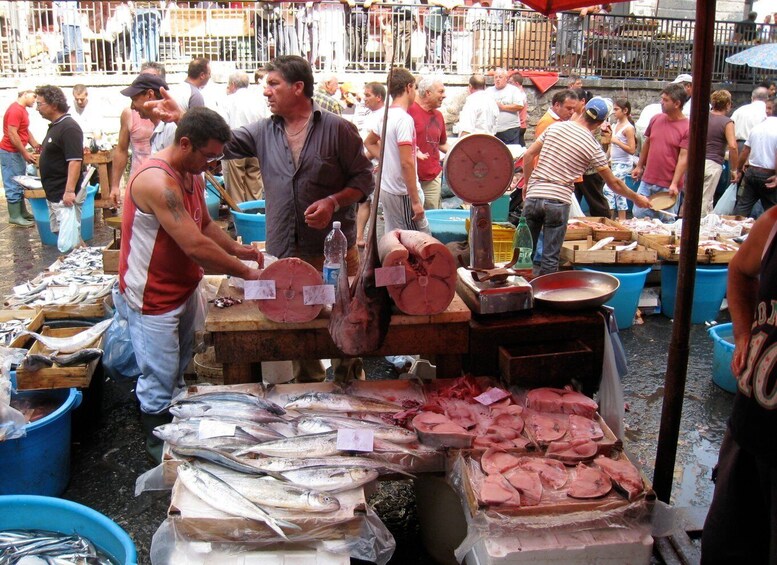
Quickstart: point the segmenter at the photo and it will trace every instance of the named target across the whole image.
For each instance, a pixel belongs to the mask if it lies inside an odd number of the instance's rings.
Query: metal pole
[[[660,501],[670,502],[688,364],[690,324],[698,243],[709,109],[709,99],[713,59],[713,37],[716,1],[696,2],[696,23],[694,37],[692,104],[688,158],[689,164],[686,185],[675,313],[665,378],[665,387],[653,482],[654,489]]]

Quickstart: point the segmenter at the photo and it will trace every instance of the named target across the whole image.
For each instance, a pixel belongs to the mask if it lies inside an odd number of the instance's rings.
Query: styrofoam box
[[[492,538],[479,540],[465,557],[465,565],[508,565],[529,563],[533,565],[556,564],[613,565],[638,565],[649,564],[651,559],[653,538],[642,530],[617,528],[584,531],[562,532],[537,531],[533,532],[517,532],[509,537]]]
[[[174,563],[187,563],[187,565],[350,565],[350,556],[346,554],[335,554],[321,550],[307,549],[274,550],[238,552],[220,551],[213,548],[210,543],[193,541],[178,544],[169,562]]]

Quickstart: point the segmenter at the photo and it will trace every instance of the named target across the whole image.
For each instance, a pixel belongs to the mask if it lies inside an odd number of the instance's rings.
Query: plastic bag
[[[0,362],[2,365],[2,372],[0,375],[0,442],[7,440],[19,438],[26,435],[26,430],[27,420],[21,412],[10,406],[12,388],[11,375],[11,365],[16,365],[20,364],[28,352],[23,349],[0,347]]]
[[[598,396],[600,414],[612,431],[619,439],[623,439],[624,433],[624,426],[623,421],[625,416],[624,395],[619,369],[610,333],[609,325],[615,322],[614,314],[609,314],[610,321],[604,326],[604,350],[601,381]],[[617,326],[615,331],[617,336]]]
[[[720,198],[714,208],[713,213],[719,216],[724,215],[732,215],[735,208],[738,188],[736,183],[731,183]]]
[[[81,244],[80,225],[80,219],[77,212],[76,205],[72,206],[64,206],[57,211],[59,226],[59,233],[57,242],[57,246],[60,252],[65,253],[70,251]]]
[[[115,308],[113,322],[106,331],[103,343],[103,356],[102,360],[103,366],[109,377],[115,380],[138,377],[141,373],[135,355],[131,340],[128,322],[126,316],[126,304],[118,289],[118,284],[112,289]]]

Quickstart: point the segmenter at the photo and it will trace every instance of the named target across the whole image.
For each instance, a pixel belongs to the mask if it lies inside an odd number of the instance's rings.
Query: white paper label
[[[247,300],[261,300],[276,299],[276,285],[274,280],[246,280],[244,288],[244,298]]]
[[[375,273],[376,287],[383,287],[393,285],[400,285],[406,283],[406,272],[404,267],[400,265],[396,266],[375,268]]]
[[[343,451],[373,452],[374,431],[370,429],[339,429],[337,435],[337,449]]]
[[[216,420],[201,420],[198,429],[198,435],[199,439],[205,439],[217,437],[231,437],[235,435],[236,424]]]
[[[334,285],[315,285],[311,286],[303,286],[303,301],[304,305],[333,304],[335,303],[335,289]]]
[[[509,392],[499,388],[493,387],[476,397],[474,397],[474,400],[486,406],[488,406],[492,404],[510,396]]]

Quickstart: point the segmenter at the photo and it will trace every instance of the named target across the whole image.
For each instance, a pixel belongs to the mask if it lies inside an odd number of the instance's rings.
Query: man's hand
[[[26,162],[31,164],[35,164],[37,161],[37,155],[35,155],[25,150],[22,154],[23,157]]]
[[[678,196],[679,194],[679,189],[674,183],[669,186],[668,191],[670,195],[674,196]]]
[[[70,192],[66,191],[63,196],[62,201],[62,202],[65,206],[70,207],[74,205],[76,200],[76,196],[74,192]]]
[[[256,261],[260,269],[264,266],[264,256],[262,252],[252,245],[238,245],[234,253],[236,257],[242,260],[252,261]]]
[[[731,371],[735,378],[739,377],[746,367],[748,348],[749,348],[750,336],[746,335],[736,341],[735,350],[732,357],[731,366]]]
[[[113,204],[113,206],[117,208],[121,206],[122,203],[121,198],[121,192],[118,186],[110,189],[110,198]]]
[[[335,205],[332,199],[327,197],[314,202],[304,211],[305,220],[306,224],[312,228],[317,229],[324,229],[328,227],[331,221],[334,211]]]
[[[643,169],[644,168],[639,165],[635,165],[630,175],[632,179],[636,181],[640,180],[643,173]]]
[[[428,159],[430,155],[419,150],[416,151],[416,156],[417,160],[419,160],[423,161]]]
[[[158,117],[161,121],[168,122],[174,122],[176,123],[180,120],[184,113],[182,109],[165,88],[161,87],[159,92],[162,96],[162,100],[154,100],[145,102],[144,107]]]
[[[634,201],[635,204],[641,208],[652,209],[650,200],[645,196],[640,194],[636,194]]]
[[[764,183],[765,187],[772,189],[777,188],[777,175],[772,175]]]
[[[417,221],[421,220],[424,216],[424,211],[423,204],[419,201],[412,203],[412,207],[413,215],[412,220]]]

